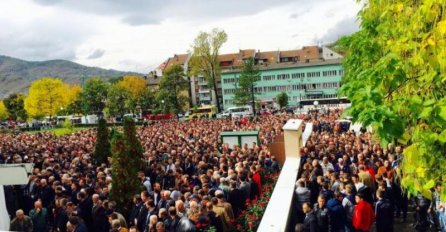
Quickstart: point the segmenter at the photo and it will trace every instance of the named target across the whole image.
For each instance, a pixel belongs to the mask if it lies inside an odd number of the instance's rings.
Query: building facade
[[[283,91],[288,94],[290,106],[297,106],[312,105],[316,100],[322,104],[326,103],[336,104],[338,96],[337,91],[341,84],[341,80],[343,73],[341,59],[332,59],[306,63],[299,63],[284,65],[272,65],[260,68],[261,78],[254,86],[255,98],[260,101],[275,101],[276,96]],[[234,106],[234,96],[236,89],[235,85],[240,77],[240,69],[236,70],[228,70],[222,73],[222,79],[223,103],[225,109]]]
[[[340,86],[343,73],[341,62],[343,57],[326,47],[312,46],[308,46],[301,49],[282,51],[261,51],[252,49],[240,50],[236,53],[223,54],[219,55],[219,62],[222,72],[221,78],[218,80],[217,91],[220,99],[217,99],[214,89],[209,87],[207,80],[200,76],[195,76],[189,77],[190,85],[190,89],[189,94],[191,99],[191,103],[198,106],[203,105],[216,104],[216,100],[220,101],[220,105],[225,109],[234,105],[234,94],[236,90],[235,85],[238,81],[243,64],[246,59],[253,58],[261,73],[261,79],[255,84],[255,94],[256,100],[272,102],[280,92],[285,92],[289,97],[289,106],[299,106],[312,105],[317,100],[321,105],[342,103],[346,99],[338,99],[337,91]],[[157,75],[153,81],[155,85],[159,83],[160,76],[165,69],[175,64],[181,64],[186,72],[187,71],[190,54],[179,54],[168,59],[158,67]]]

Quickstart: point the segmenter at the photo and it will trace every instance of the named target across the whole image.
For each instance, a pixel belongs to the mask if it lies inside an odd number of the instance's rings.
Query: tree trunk
[[[218,90],[217,83],[218,83],[216,79],[215,70],[213,65],[211,66],[212,70],[212,75],[213,83],[216,99],[217,113],[220,113],[221,111],[221,106],[220,106]]]

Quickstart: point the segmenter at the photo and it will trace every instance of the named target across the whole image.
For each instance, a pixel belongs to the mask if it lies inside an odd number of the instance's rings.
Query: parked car
[[[217,118],[229,118],[231,115],[229,111],[224,111],[222,112],[218,114],[217,113]]]
[[[124,120],[126,118],[130,118],[134,120],[134,122],[138,122],[139,120],[139,116],[136,114],[124,114],[123,116]]]

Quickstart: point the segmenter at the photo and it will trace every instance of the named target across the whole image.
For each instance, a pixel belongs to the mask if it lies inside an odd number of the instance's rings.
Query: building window
[[[277,80],[285,80],[290,79],[290,75],[288,74],[280,74],[278,75],[277,76]]]
[[[265,75],[267,76],[263,76],[263,81],[270,81],[275,80],[275,75]]]
[[[339,76],[343,76],[344,74],[344,70],[339,70]]]
[[[307,77],[320,77],[320,72],[308,72],[307,75]]]
[[[292,76],[292,79],[296,79],[303,78],[305,77],[305,73],[294,73],[290,76]]]

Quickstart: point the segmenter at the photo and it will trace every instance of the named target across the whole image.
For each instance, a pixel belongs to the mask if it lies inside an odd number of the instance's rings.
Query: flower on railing
[[[248,199],[245,203],[246,209],[241,211],[239,216],[235,219],[235,225],[233,229],[236,231],[245,231],[252,232],[256,231],[259,225],[273,191],[275,183],[276,183],[279,175],[279,173],[271,172],[263,173],[264,182],[261,193],[259,197],[252,200]]]

